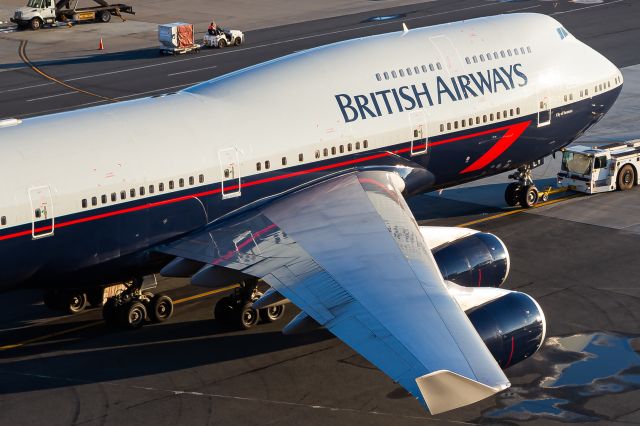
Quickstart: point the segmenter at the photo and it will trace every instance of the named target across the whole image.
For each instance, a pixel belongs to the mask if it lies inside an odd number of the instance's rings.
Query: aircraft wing
[[[427,405],[432,414],[450,410],[485,398],[509,386],[508,380],[462,310],[448,292],[437,266],[401,193],[403,181],[394,172],[366,171],[337,177],[274,200],[256,209],[210,226],[161,248],[162,252],[211,265],[233,269],[262,279],[303,311],[291,324],[313,320],[329,330]]]

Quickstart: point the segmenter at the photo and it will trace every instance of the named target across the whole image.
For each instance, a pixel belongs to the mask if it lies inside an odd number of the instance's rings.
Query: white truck
[[[88,21],[105,23],[110,21],[112,15],[121,16],[121,13],[135,14],[131,6],[124,4],[109,4],[104,0],[93,0],[98,6],[89,6],[79,7],[79,0],[28,0],[27,6],[15,9],[14,16],[10,20],[18,25],[19,30],[29,28],[36,31],[46,25],[54,26],[60,22],[64,24],[71,22],[79,22]]]
[[[215,34],[205,34],[203,40],[203,46],[210,48],[223,48],[230,45],[237,46],[241,45],[244,41],[244,35],[242,31],[236,30],[219,29]]]
[[[619,190],[627,190],[640,183],[640,139],[623,142],[617,142],[593,147],[578,145],[569,147],[562,150],[563,155],[561,169],[557,176],[558,185],[576,191],[591,194]]]

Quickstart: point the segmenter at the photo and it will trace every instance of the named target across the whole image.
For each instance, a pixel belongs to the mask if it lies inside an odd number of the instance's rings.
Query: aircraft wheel
[[[635,171],[631,165],[628,164],[623,166],[618,174],[617,183],[618,190],[622,191],[631,189],[635,182],[636,177],[635,176]]]
[[[258,324],[260,317],[258,311],[252,308],[252,302],[247,302],[242,305],[237,306],[235,314],[239,325],[241,328],[247,330],[252,328]]]
[[[520,184],[516,182],[512,182],[506,187],[505,192],[505,200],[508,205],[513,207],[517,205],[519,201],[519,194],[522,188]]]
[[[150,304],[149,315],[152,322],[156,323],[160,323],[165,321],[172,317],[173,309],[173,303],[172,299],[168,296],[163,294],[158,294],[152,298]]]
[[[129,303],[118,307],[118,313],[120,317],[120,325],[128,329],[137,329],[143,326],[147,313],[146,309],[143,303],[138,301],[133,301]]]
[[[274,306],[260,310],[260,317],[266,322],[274,322],[280,319],[284,315],[285,309],[285,304],[282,305]]]
[[[520,197],[520,205],[524,208],[530,208],[534,206],[538,200],[538,192],[537,188],[533,185],[527,185],[521,190],[519,195]]]

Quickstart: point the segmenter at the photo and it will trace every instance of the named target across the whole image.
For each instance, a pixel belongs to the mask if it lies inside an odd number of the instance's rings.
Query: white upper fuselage
[[[58,217],[131,201],[130,190],[135,189],[135,199],[158,196],[158,184],[164,183],[164,194],[190,187],[189,177],[194,177],[194,186],[202,185],[197,178],[204,174],[204,185],[222,181],[227,166],[218,151],[229,148],[238,152],[239,165],[227,179],[241,176],[242,180],[297,165],[309,164],[336,157],[352,155],[356,151],[375,151],[414,139],[415,122],[424,120],[426,139],[502,121],[505,110],[510,118],[538,113],[542,101],[550,108],[579,101],[622,85],[620,70],[599,54],[561,29],[561,24],[546,15],[514,14],[483,18],[351,40],[305,51],[225,75],[174,94],[130,101],[28,119],[15,126],[0,128],[0,142],[3,148],[0,171],[0,216],[6,216],[4,228],[31,223],[33,213],[29,198],[29,187],[50,187],[54,210],[47,213]],[[430,89],[433,105],[428,105],[423,96],[424,107],[399,112],[411,104],[405,98],[393,99],[402,86],[422,88],[423,82]],[[450,79],[479,73],[492,78],[490,91],[463,94]],[[366,95],[374,117],[357,108],[355,96]],[[347,95],[355,110],[346,109],[346,117],[336,95]],[[441,81],[447,83],[456,100],[441,90]],[[378,101],[378,110],[372,105],[372,96]],[[178,187],[179,179],[185,179],[185,187]],[[173,190],[169,188],[168,181],[175,181]],[[147,188],[141,197],[139,187]],[[154,184],[154,195],[148,190]],[[119,195],[126,190],[125,200]]]

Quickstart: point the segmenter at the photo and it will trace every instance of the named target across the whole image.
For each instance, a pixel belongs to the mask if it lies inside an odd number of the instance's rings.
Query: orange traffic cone
[[[104,50],[103,40],[101,36],[99,43],[98,51],[99,50]]]

